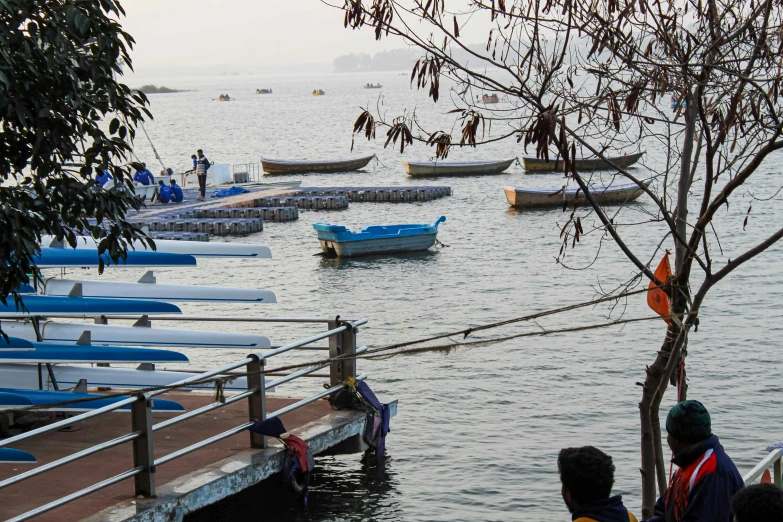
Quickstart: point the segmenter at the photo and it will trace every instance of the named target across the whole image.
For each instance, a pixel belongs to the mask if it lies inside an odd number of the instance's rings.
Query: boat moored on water
[[[364,89],[381,89],[383,86],[380,84],[376,84],[368,83],[363,86]]]
[[[231,101],[231,99],[229,95],[227,94],[221,94],[218,99],[220,101]]]
[[[313,96],[322,96],[326,94],[325,91],[324,91],[320,89],[314,89],[312,93]]]
[[[576,158],[575,163],[576,170],[582,172],[589,172],[599,170],[610,170],[617,167],[621,168],[625,168],[637,163],[646,152],[643,151],[633,154],[609,157],[605,160],[598,158]],[[523,156],[523,163],[526,171],[537,171],[541,172],[562,171],[563,167],[563,162],[562,158],[551,159],[538,158],[531,156]]]
[[[365,255],[389,254],[425,250],[431,248],[437,241],[438,225],[446,220],[446,216],[441,216],[435,222],[428,224],[408,224],[381,226],[366,226],[358,232],[352,232],[344,226],[324,223],[316,223],[312,225],[316,232],[324,254],[331,257],[353,257]]]
[[[278,174],[330,173],[355,171],[364,168],[375,158],[375,154],[359,158],[338,160],[281,160],[265,158],[261,158],[262,167],[264,171],[265,175]]]
[[[559,188],[526,188],[507,186],[503,188],[510,206],[521,209],[547,207],[555,207],[586,202],[586,197],[584,193],[579,187]],[[590,193],[599,204],[621,204],[635,200],[643,193],[643,189],[635,183],[625,183],[596,186],[591,187]],[[652,178],[641,181],[644,186],[648,186],[652,182]]]
[[[494,104],[499,103],[499,98],[497,94],[493,94],[489,95],[485,94],[482,97],[482,102],[485,104]]]
[[[419,176],[428,176],[489,175],[502,173],[509,168],[516,158],[512,158],[507,160],[497,161],[467,162],[404,162],[407,175],[414,177]]]
[[[271,88],[269,89],[256,89],[256,94],[272,94],[272,90]]]

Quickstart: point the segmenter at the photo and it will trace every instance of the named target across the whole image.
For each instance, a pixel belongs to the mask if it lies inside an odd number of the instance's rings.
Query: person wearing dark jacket
[[[198,180],[200,195],[198,200],[205,200],[205,193],[207,176],[207,172],[210,166],[210,162],[204,154],[202,149],[198,149],[197,152],[198,157],[196,161],[196,171]]]
[[[769,483],[763,483],[746,487],[734,495],[732,499],[732,509],[734,513],[734,522],[783,522],[783,489]]]
[[[620,495],[610,496],[614,480],[615,467],[610,456],[592,446],[561,449],[558,458],[558,468],[562,484],[561,492],[564,502],[571,513],[573,522],[637,522],[636,518],[624,506]]]
[[[661,497],[656,504],[653,517],[645,522],[733,522],[731,497],[745,485],[734,463],[725,452],[717,436],[712,434],[710,416],[706,408],[698,401],[688,400],[675,405],[668,414],[666,423],[667,441],[674,455],[672,462],[679,467],[671,478],[666,494]]]

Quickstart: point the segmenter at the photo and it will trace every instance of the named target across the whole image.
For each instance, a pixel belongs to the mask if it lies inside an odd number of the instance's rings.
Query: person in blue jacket
[[[137,182],[145,186],[153,184],[155,183],[154,177],[151,172],[147,169],[146,164],[142,164],[144,170],[138,171],[134,174],[133,181]]]
[[[646,522],[733,522],[731,503],[732,496],[744,487],[744,482],[735,465],[725,452],[717,437],[711,432],[711,419],[708,411],[699,401],[688,400],[675,405],[669,412],[666,423],[667,441],[674,455],[672,460],[679,468],[672,476],[666,492],[656,503],[653,517]]]
[[[565,448],[559,452],[557,463],[562,485],[561,494],[574,522],[637,522],[636,518],[625,508],[620,495],[611,496],[615,468],[611,456],[592,446]]]
[[[783,521],[783,489],[773,484],[763,483],[746,487],[734,495],[732,499],[732,509],[734,513],[734,522],[778,522]]]
[[[170,183],[171,199],[172,203],[181,203],[184,199],[183,192],[181,188],[174,179],[171,179]]]
[[[158,195],[158,199],[160,203],[165,204],[170,202],[172,197],[172,192],[170,187],[166,186],[162,180],[159,180]]]
[[[97,182],[99,186],[103,187],[109,180],[113,179],[113,177],[107,169],[103,168],[101,170],[102,174],[97,176],[96,177],[96,182]]]

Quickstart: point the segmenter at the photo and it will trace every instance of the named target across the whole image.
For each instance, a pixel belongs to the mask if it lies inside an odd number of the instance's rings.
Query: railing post
[[[143,467],[142,472],[135,476],[135,496],[151,497],[155,496],[155,475],[153,438],[151,409],[153,400],[147,398],[143,395],[138,395],[136,401],[131,405],[132,431],[142,431],[141,435],[133,441],[133,467]]]
[[[256,389],[257,391],[248,397],[248,404],[250,420],[265,420],[267,412],[266,406],[265,383],[265,377],[262,372],[265,365],[265,360],[261,360],[257,355],[253,354],[247,356],[253,361],[247,364],[247,383],[248,389]],[[267,448],[267,443],[266,436],[256,433],[250,432],[250,441],[251,447],[260,449]]]
[[[782,462],[783,456],[782,456],[774,461],[773,472],[773,483],[778,487],[783,487],[782,474]]]
[[[346,330],[329,338],[329,351],[330,359],[342,355],[355,353],[356,349],[356,328],[347,328]],[[330,366],[330,382],[331,386],[335,386],[343,382],[349,377],[356,377],[356,363],[355,359],[347,359],[342,361],[332,363]],[[331,330],[347,324],[338,320],[328,322],[328,329]]]

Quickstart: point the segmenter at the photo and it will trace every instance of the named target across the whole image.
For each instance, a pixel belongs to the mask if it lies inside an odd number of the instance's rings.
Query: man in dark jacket
[[[624,506],[620,495],[610,496],[614,480],[615,467],[610,456],[591,446],[576,448],[566,448],[561,450],[558,457],[558,468],[562,484],[562,495],[574,522],[637,522],[637,520]]]
[[[710,414],[700,402],[689,400],[675,405],[668,414],[666,423],[667,441],[674,455],[673,462],[679,468],[672,476],[666,494],[661,497],[656,504],[653,517],[646,522],[732,522],[731,497],[744,486],[743,480],[733,462],[726,454],[717,437],[712,434]]]

